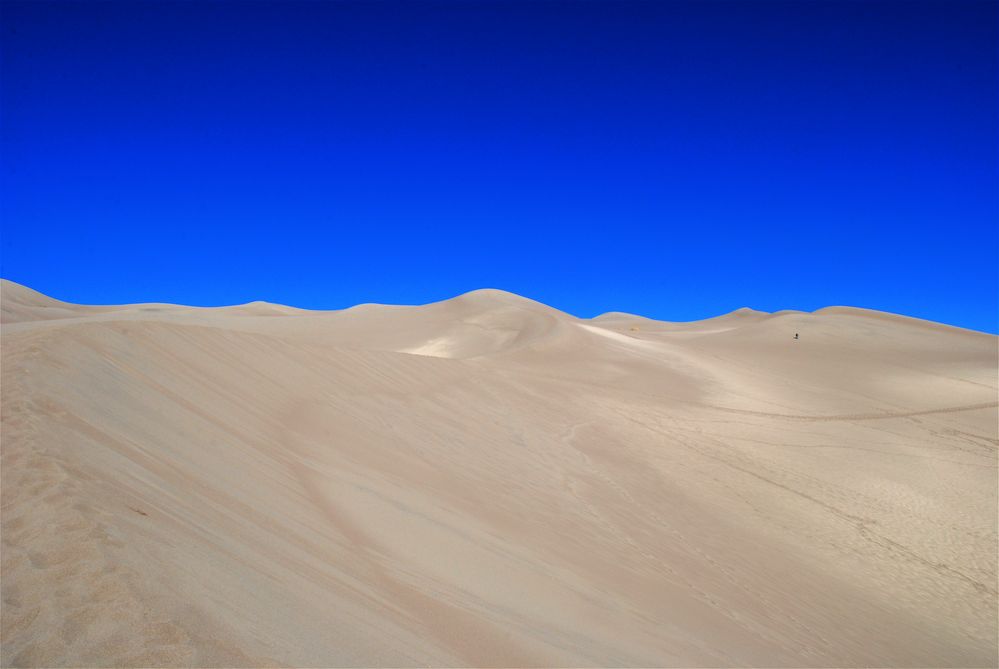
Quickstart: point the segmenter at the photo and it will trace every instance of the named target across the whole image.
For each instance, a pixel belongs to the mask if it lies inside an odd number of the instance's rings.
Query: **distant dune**
[[[98,307],[64,304],[6,280],[2,286],[2,659],[3,666],[795,666],[968,667],[997,665],[997,337],[896,315],[844,307],[772,314],[746,309],[695,323],[667,323],[617,312],[583,320],[514,294],[485,289],[422,307],[364,305],[342,311],[314,312],[263,303],[213,309],[157,304]]]

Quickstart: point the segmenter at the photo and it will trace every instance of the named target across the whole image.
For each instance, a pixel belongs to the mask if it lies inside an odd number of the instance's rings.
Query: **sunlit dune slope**
[[[810,313],[741,311],[695,323],[664,323],[623,313],[584,320],[504,291],[483,290],[425,306],[364,305],[341,311],[315,312],[262,303],[208,309],[171,305],[75,306],[5,281],[2,286],[2,662],[4,666],[992,666],[996,665],[997,343],[996,336],[845,306]]]

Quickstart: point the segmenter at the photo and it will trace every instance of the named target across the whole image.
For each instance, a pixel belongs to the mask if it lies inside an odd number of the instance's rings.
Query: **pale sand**
[[[512,294],[483,290],[422,307],[362,306],[339,312],[311,312],[260,303],[214,310],[161,305],[82,307],[58,302],[6,281],[2,292],[2,661],[4,665],[591,666],[996,666],[997,650],[997,337],[888,314],[848,308],[769,314],[746,310],[696,323],[672,324],[616,313],[585,321]]]

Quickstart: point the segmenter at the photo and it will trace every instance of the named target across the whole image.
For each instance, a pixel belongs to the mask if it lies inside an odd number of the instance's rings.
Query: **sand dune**
[[[617,312],[586,321],[508,292],[486,290],[419,307],[365,305],[342,311],[313,312],[262,303],[210,309],[165,305],[86,307],[58,302],[17,284],[2,282],[2,664],[8,666],[995,666],[997,662],[997,337],[879,312],[840,307],[810,313],[741,311],[695,323],[665,323]]]

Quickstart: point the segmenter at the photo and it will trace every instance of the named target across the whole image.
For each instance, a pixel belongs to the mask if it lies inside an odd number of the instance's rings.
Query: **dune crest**
[[[364,305],[326,313],[257,302],[213,309],[160,304],[79,307],[4,280],[0,289],[2,320],[2,601],[0,637],[3,666],[994,666],[997,661],[997,337],[900,316],[843,307],[771,314],[745,309],[694,323],[668,323],[616,312],[585,320],[502,290],[480,290],[423,306]]]

